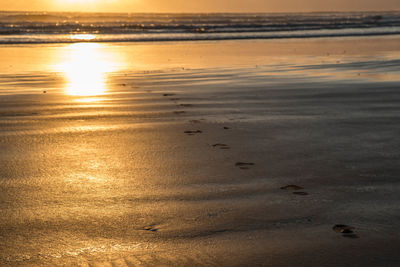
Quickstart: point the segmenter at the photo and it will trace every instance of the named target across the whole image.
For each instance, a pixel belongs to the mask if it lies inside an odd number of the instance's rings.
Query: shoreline
[[[198,34],[195,34],[196,37],[184,37],[177,39],[172,39],[168,37],[163,38],[157,37],[156,38],[150,37],[148,39],[144,38],[136,40],[134,39],[119,39],[117,38],[113,40],[104,39],[95,39],[103,35],[94,35],[88,40],[78,38],[75,41],[71,34],[63,35],[54,35],[55,38],[68,38],[66,39],[50,41],[44,40],[35,41],[29,40],[23,41],[25,40],[14,41],[18,36],[11,36],[13,41],[3,40],[0,39],[0,45],[28,45],[63,44],[95,43],[104,44],[123,44],[136,43],[140,44],[151,43],[164,43],[187,42],[202,42],[235,41],[246,40],[250,41],[265,40],[277,40],[308,39],[337,38],[357,38],[380,37],[386,37],[386,36],[395,38],[400,36],[400,29],[396,32],[387,32],[379,33],[381,32],[361,33],[353,33],[349,35],[345,33],[332,33],[328,35],[318,34],[311,34],[306,36],[302,35],[296,36],[297,35],[287,36],[285,31],[283,36],[267,36],[263,37],[259,36],[251,37],[247,36],[221,37],[216,38],[204,37],[200,38]],[[34,36],[40,36],[38,33]],[[42,35],[46,37],[48,35]]]

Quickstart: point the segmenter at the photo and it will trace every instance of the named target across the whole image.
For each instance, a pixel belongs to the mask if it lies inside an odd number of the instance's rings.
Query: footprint
[[[188,135],[194,135],[200,133],[202,133],[202,131],[198,130],[188,130],[183,133],[186,133]]]
[[[180,115],[178,114],[183,114],[187,112],[184,111],[175,111],[172,113],[176,114]]]
[[[298,192],[293,192],[293,194],[298,195],[302,195],[302,196],[306,195],[310,195],[306,192],[300,191],[296,191]]]
[[[336,232],[346,234],[350,233],[354,233],[355,228],[351,226],[340,224],[334,225],[332,229]]]
[[[255,165],[254,163],[238,162],[234,164],[236,165],[235,166],[239,167],[241,169],[245,170],[250,169],[249,166],[251,166]]]
[[[284,186],[279,189],[286,190],[300,190],[304,189],[303,187],[295,185],[286,185],[288,186]]]
[[[284,186],[279,189],[286,190],[290,190],[295,191],[297,192],[292,192],[293,194],[298,195],[303,195],[301,196],[309,195],[309,193],[302,191],[297,191],[300,190],[304,189],[303,187],[295,185],[286,185],[288,186]]]
[[[147,231],[156,232],[158,231],[158,229],[153,227],[154,226],[145,226],[147,227],[143,227],[143,230]]]
[[[176,95],[175,94],[171,93],[166,93],[162,95],[165,97],[172,96]]]
[[[352,238],[358,238],[358,235],[354,233],[355,227],[350,226],[348,225],[338,224],[332,227],[333,230],[338,233],[341,233],[343,237]]]
[[[223,127],[223,129],[227,130],[231,128],[228,127]]]
[[[230,149],[230,147],[229,146],[225,144],[218,143],[216,144],[211,145],[215,148],[216,147],[217,147],[221,149]]]
[[[191,107],[194,105],[190,104],[181,104],[178,106],[185,107]]]

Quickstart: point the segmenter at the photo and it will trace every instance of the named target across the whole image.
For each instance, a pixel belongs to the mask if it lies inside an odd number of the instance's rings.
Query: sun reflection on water
[[[66,94],[74,96],[93,96],[105,94],[107,90],[107,73],[115,70],[115,65],[111,59],[112,57],[105,52],[101,44],[91,43],[78,43],[69,45],[65,56],[66,60],[57,67],[59,71],[63,72],[67,81],[66,86]]]
[[[69,37],[73,40],[83,40],[87,41],[92,40],[96,38],[96,36],[92,34],[74,34]]]

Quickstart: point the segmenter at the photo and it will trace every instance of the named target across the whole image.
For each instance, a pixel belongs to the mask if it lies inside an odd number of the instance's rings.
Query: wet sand
[[[398,136],[400,129],[400,58],[399,37],[379,38],[262,41],[250,42],[243,41],[188,43],[90,45],[0,46],[0,54],[6,58],[0,69],[0,261],[2,266],[236,266],[251,265],[274,266],[395,266],[400,264],[399,204],[400,142]],[[82,52],[99,67],[80,71],[79,66],[88,67],[80,56]]]

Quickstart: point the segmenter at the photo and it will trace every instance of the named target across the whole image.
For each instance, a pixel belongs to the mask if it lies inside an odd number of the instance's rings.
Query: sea
[[[60,43],[91,42],[136,42],[169,41],[231,40],[240,39],[266,39],[331,37],[388,35],[400,34],[400,11],[386,12],[347,12],[299,13],[255,13],[239,14],[235,13],[217,14],[175,14],[83,13],[29,12],[4,12],[0,13],[0,44]]]

